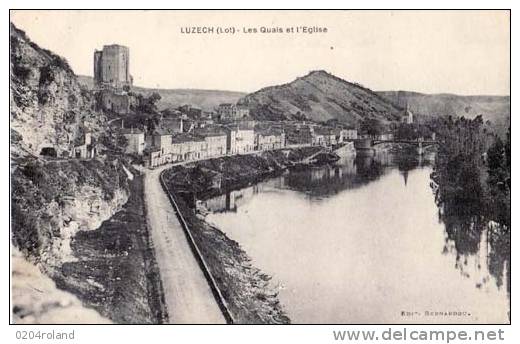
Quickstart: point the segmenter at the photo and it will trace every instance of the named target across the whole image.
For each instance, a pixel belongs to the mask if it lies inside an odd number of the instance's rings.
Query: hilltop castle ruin
[[[102,51],[95,50],[94,55],[94,80],[97,86],[102,87],[111,87],[117,89],[122,89],[126,86],[131,86],[133,81],[132,77],[129,72],[129,49],[128,47],[116,44],[102,46],[104,47]]]

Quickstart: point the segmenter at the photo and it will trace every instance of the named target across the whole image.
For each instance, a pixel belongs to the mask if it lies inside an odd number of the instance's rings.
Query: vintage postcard
[[[10,30],[11,324],[509,324],[511,320],[511,176],[510,11],[506,10],[285,10],[168,10],[10,10]]]

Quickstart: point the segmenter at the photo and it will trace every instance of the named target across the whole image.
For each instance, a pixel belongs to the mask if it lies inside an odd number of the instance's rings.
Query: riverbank
[[[128,200],[121,210],[95,230],[78,232],[71,244],[72,252],[76,260],[64,263],[55,279],[58,287],[73,293],[85,304],[117,323],[164,323],[168,317],[158,268],[154,253],[154,249],[149,236],[146,220],[146,212],[143,197],[143,176],[132,170],[133,178],[128,181],[130,191]]]
[[[204,160],[187,166],[175,166],[163,172],[163,179],[169,189],[173,192],[180,211],[200,252],[226,303],[235,323],[282,324],[290,322],[278,297],[278,288],[270,283],[271,277],[252,265],[251,259],[238,243],[225,235],[222,231],[206,222],[196,211],[196,200],[205,199],[233,189],[237,189],[281,173],[289,167],[297,164],[320,151],[320,147],[307,147],[292,150],[263,152],[257,155],[241,155]]]
[[[324,150],[320,147],[304,147],[295,149],[268,151],[252,155],[236,155],[204,160],[184,165],[176,165],[164,172],[164,178],[175,193],[183,198],[191,208],[195,206],[194,199],[203,200],[219,195],[231,190],[242,188],[251,184],[279,174],[288,168],[301,165],[304,160]]]

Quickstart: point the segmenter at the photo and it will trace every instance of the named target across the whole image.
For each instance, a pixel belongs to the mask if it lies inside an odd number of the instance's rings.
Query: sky
[[[79,11],[11,11],[11,21],[41,47],[49,49],[66,58],[76,74],[93,75],[93,52],[106,44],[121,44],[130,47],[130,71],[134,78],[134,84],[142,87],[212,89],[252,92],[265,87],[289,82],[314,70],[325,70],[343,79],[361,84],[373,90],[404,90],[428,93],[451,93],[465,95],[509,95],[510,81],[510,17],[507,11]],[[285,30],[302,26],[327,28],[327,33],[290,33]],[[214,34],[187,34],[181,32],[193,27],[213,27]],[[260,33],[261,27],[280,27],[284,33]],[[235,34],[216,34],[217,28],[235,28]],[[255,29],[258,33],[245,33]]]

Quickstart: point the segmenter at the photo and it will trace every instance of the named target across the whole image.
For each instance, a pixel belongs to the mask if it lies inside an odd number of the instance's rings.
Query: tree
[[[147,113],[158,113],[157,103],[162,98],[159,93],[155,92],[153,92],[150,96],[146,97],[145,97],[141,94],[137,94],[137,100],[138,104],[136,109],[138,112]]]
[[[360,125],[360,129],[361,133],[367,134],[373,136],[383,133],[384,129],[385,129],[383,124],[380,120],[373,118],[367,118],[362,121]]]
[[[488,178],[487,181],[490,191],[492,215],[497,222],[510,226],[510,196],[511,186],[510,163],[510,131],[508,131],[507,140],[505,144],[501,138],[497,136],[494,142],[488,150],[487,155]]]
[[[418,134],[416,130],[412,124],[402,123],[400,123],[397,128],[396,131],[396,136],[398,139],[405,140],[415,140],[418,136]]]

